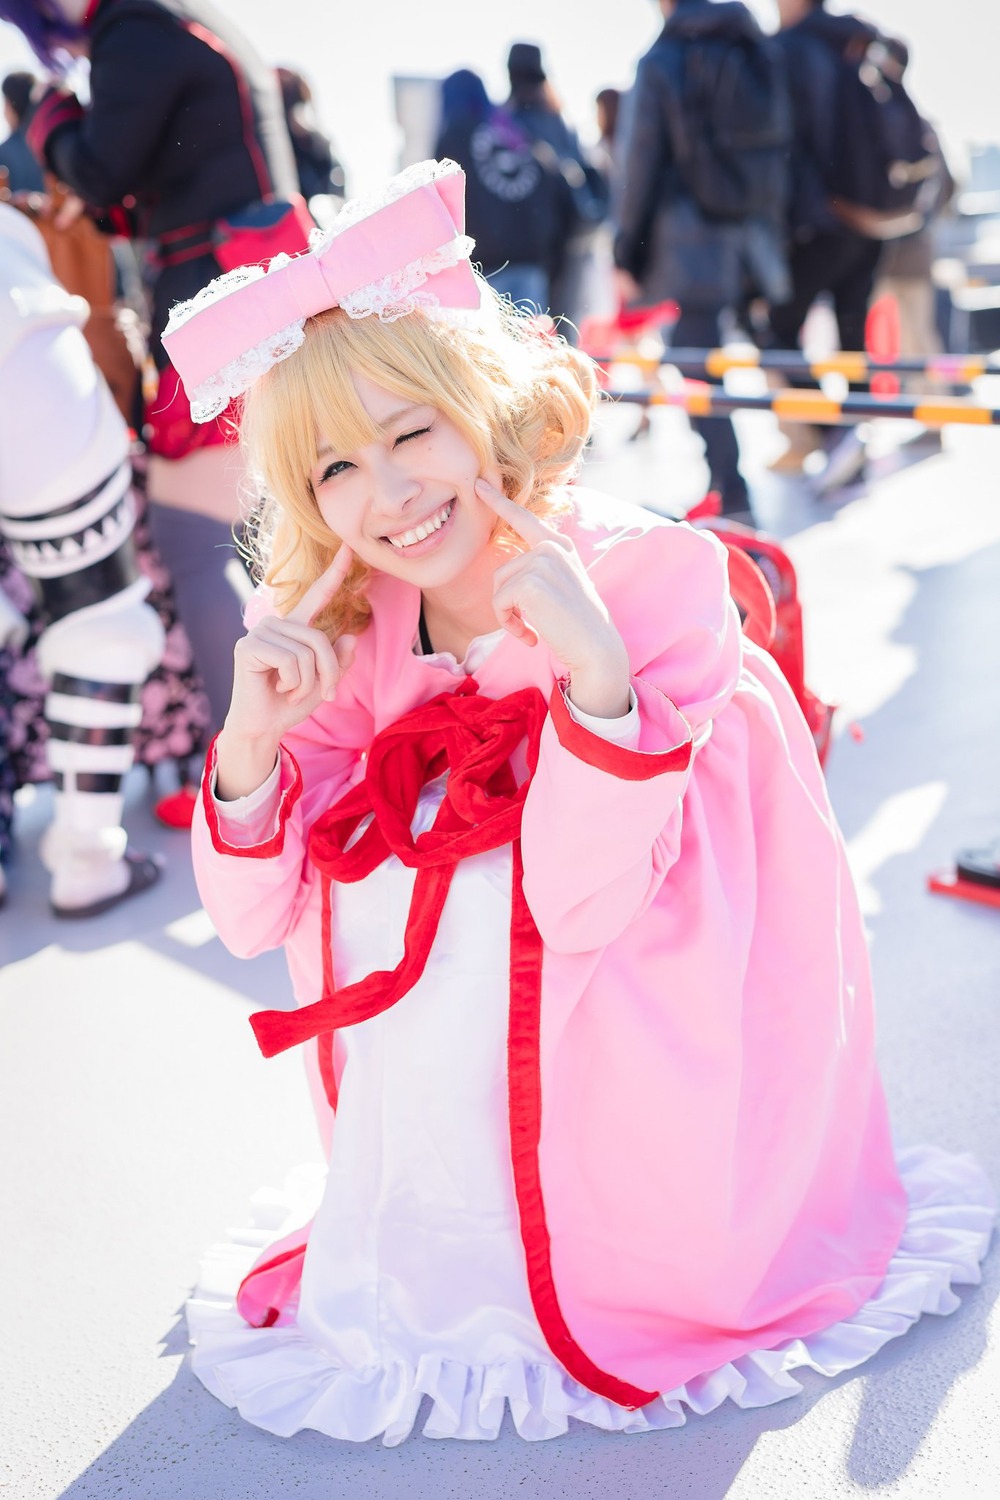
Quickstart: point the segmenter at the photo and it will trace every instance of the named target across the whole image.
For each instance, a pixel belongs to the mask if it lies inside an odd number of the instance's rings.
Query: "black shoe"
[[[970,883],[989,887],[1000,891],[1000,842],[987,847],[960,851],[956,859],[956,873],[959,879]]]
[[[147,890],[159,880],[162,869],[161,858],[127,850],[124,859],[129,868],[129,882],[121,891],[107,896],[87,905],[78,907],[61,907],[50,902],[52,913],[56,918],[72,920],[93,917],[111,909],[126,900]]]

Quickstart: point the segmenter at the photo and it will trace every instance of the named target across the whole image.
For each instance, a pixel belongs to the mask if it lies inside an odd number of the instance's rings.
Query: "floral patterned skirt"
[[[139,567],[152,585],[146,601],[158,612],[165,631],[165,656],[141,689],[142,719],[135,735],[136,762],[151,768],[164,761],[182,762],[203,752],[209,716],[208,704],[193,665],[191,646],[174,608],[170,580],[149,537],[142,474],[137,472],[134,483],[138,512],[134,536]],[[24,650],[16,653],[0,649],[0,860],[7,853],[13,816],[13,794],[19,786],[50,780],[45,748],[49,730],[44,715],[45,684],[38,667],[35,648],[43,627],[29,581],[14,565],[0,537],[0,587],[29,620],[30,634]]]

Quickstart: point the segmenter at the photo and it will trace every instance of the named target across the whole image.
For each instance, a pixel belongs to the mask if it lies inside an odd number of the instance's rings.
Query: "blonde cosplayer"
[[[274,589],[279,610],[292,608],[332,559],[340,542],[321,517],[308,476],[316,462],[318,433],[330,434],[344,453],[371,442],[380,434],[356,394],[352,377],[355,372],[406,399],[435,407],[456,422],[484,465],[498,466],[507,494],[542,516],[566,508],[559,489],[575,476],[592,421],[598,390],[592,362],[561,340],[540,333],[535,322],[504,303],[483,283],[483,310],[471,327],[418,310],[389,324],[376,318],[352,319],[337,307],[307,321],[303,345],[289,358],[277,364],[245,395],[240,437],[263,500],[250,536],[255,572]],[[329,633],[358,632],[370,616],[364,591],[367,569],[355,562],[345,587],[314,622]]]

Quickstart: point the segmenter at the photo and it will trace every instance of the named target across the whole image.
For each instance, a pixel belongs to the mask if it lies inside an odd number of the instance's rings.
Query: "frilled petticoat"
[[[398,1444],[411,1432],[423,1397],[431,1398],[425,1436],[495,1439],[508,1403],[519,1435],[530,1440],[560,1436],[573,1418],[607,1430],[634,1432],[684,1425],[687,1410],[705,1414],[728,1398],[741,1407],[765,1406],[801,1391],[790,1371],[807,1366],[831,1377],[858,1365],[927,1312],[947,1314],[959,1305],[951,1283],[976,1283],[993,1226],[993,1192],[975,1161],[926,1147],[904,1151],[897,1162],[910,1205],[906,1230],[879,1292],[854,1315],[814,1335],[742,1357],[702,1374],[634,1412],[590,1392],[569,1377],[545,1344],[530,1301],[510,1161],[506,1066],[511,857],[509,846],[459,863],[425,972],[412,990],[386,1012],[339,1033],[344,1062],[329,1171],[305,1168],[292,1175],[283,1193],[257,1195],[251,1228],[208,1254],[187,1312],[195,1372],[210,1391],[255,1424],[282,1437],[308,1427],[340,1439]],[[398,963],[414,875],[392,856],[364,880],[335,890],[334,943],[340,985]],[[236,1288],[266,1246],[313,1216],[297,1309],[286,1309],[276,1327],[250,1328],[234,1307]],[[414,830],[429,827],[441,795],[439,784],[425,788]]]

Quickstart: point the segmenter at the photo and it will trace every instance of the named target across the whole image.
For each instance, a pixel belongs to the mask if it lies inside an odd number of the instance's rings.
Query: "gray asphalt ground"
[[[398,1448],[339,1444],[310,1432],[284,1442],[252,1428],[211,1398],[188,1372],[181,1310],[203,1249],[245,1220],[249,1195],[319,1154],[297,1057],[261,1061],[245,1018],[288,994],[280,955],[242,964],[225,954],[198,907],[184,838],[154,824],[145,777],[133,776],[128,820],[135,846],[164,851],[169,869],[155,892],[85,925],[51,921],[35,846],[48,809],[44,790],[23,802],[10,902],[0,917],[0,1138],[0,1292],[0,1495],[15,1500],[269,1500],[274,1497],[690,1497],[700,1500],[887,1495],[916,1500],[1000,1495],[1000,1351],[994,1307],[1000,1285],[1000,1253],[989,1257],[982,1286],[962,1291],[961,1308],[948,1319],[928,1318],[848,1379],[805,1378],[802,1397],[753,1413],[726,1407],[679,1430],[625,1438],[578,1427],[552,1443],[526,1444],[507,1425],[495,1444],[436,1442],[416,1435]],[[747,413],[740,422],[761,522],[786,539],[800,570],[812,685],[842,706],[828,776],[862,892],[878,988],[880,1053],[897,1139],[974,1152],[1000,1185],[1000,912],[926,894],[924,879],[959,847],[1000,833],[1000,588],[1000,431],[949,429],[941,452],[888,422],[873,431],[877,456],[867,485],[819,502],[803,484],[768,475],[763,466],[780,444],[770,417]],[[658,412],[649,439],[627,443],[635,412],[615,411],[589,465],[589,482],[660,509],[696,496],[704,481],[697,446],[677,412]],[[861,744],[845,731],[853,720],[865,733]]]

